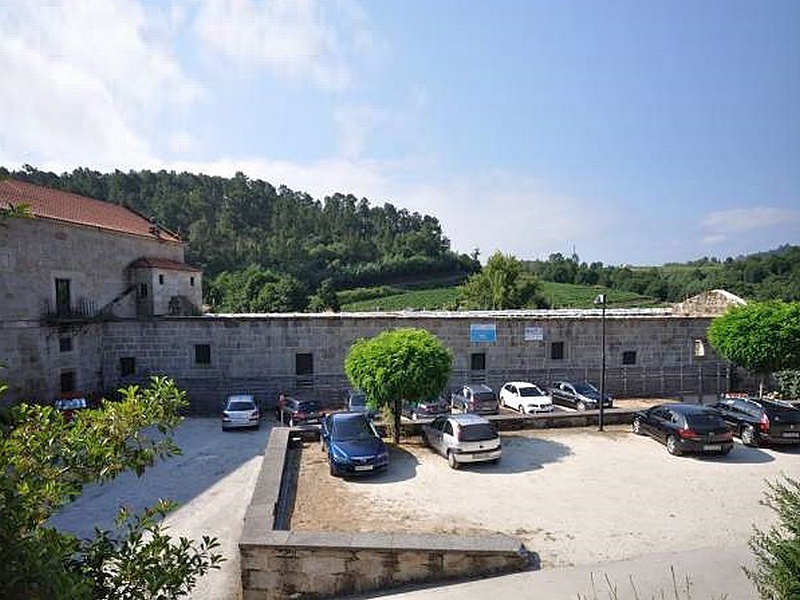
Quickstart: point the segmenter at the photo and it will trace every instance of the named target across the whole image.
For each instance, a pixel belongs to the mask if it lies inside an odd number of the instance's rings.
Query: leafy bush
[[[777,513],[778,522],[766,532],[755,528],[748,545],[756,558],[756,569],[744,569],[749,579],[754,583],[761,598],[765,600],[797,600],[800,596],[800,481],[784,476],[780,481],[767,483],[768,489],[763,503]]]
[[[50,517],[81,495],[85,484],[108,481],[129,470],[140,476],[158,460],[180,453],[170,433],[180,423],[179,410],[186,404],[185,394],[169,379],[154,376],[148,388],[131,387],[122,391],[121,402],[104,401],[101,408],[78,411],[70,422],[51,406],[18,405],[12,409],[8,420],[0,429],[0,598],[53,599],[146,598],[171,599],[186,594],[196,583],[197,577],[218,566],[224,558],[215,552],[217,540],[205,537],[199,546],[184,537],[173,543],[158,520],[174,505],[164,502],[138,516],[120,512],[117,533],[96,530],[93,540],[80,540],[49,525]]]

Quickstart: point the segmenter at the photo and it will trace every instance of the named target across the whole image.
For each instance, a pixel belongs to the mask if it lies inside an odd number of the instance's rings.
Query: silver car
[[[245,428],[259,428],[260,420],[260,411],[252,394],[237,394],[228,396],[223,409],[221,421],[222,430]]]
[[[483,462],[491,462],[495,464],[501,460],[501,443],[499,435],[493,425],[487,419],[475,414],[459,414],[438,417],[428,424],[423,425],[422,432],[424,442],[447,459],[450,467],[457,470],[462,463]]]

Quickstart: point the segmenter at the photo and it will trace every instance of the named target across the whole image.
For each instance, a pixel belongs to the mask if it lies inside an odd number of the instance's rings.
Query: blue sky
[[[800,243],[800,1],[700,1],[371,0],[165,0],[0,0],[0,164],[13,170],[27,164],[59,173],[81,166],[102,171],[150,168],[231,176],[237,171],[320,198],[338,191],[436,216],[456,251],[479,249],[483,260],[496,250],[527,260],[575,252],[586,262],[654,264],[713,256],[724,258]]]

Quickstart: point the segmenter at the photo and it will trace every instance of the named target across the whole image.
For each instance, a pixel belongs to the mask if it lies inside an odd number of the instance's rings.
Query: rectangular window
[[[148,296],[148,285],[145,283],[141,283],[139,286],[139,297],[142,298],[147,298]]]
[[[158,278],[160,286],[164,284],[164,276],[163,274],[159,274]]]
[[[470,357],[470,369],[473,371],[486,371],[486,353],[472,353]]]
[[[190,278],[190,286],[193,287],[194,287],[195,283],[195,278],[196,277],[192,276]]]
[[[206,365],[211,364],[211,348],[209,344],[196,344],[195,347],[195,364],[201,364]]]
[[[550,346],[550,356],[551,360],[563,360],[565,356],[565,350],[563,341],[558,341],[556,342],[552,342]]]
[[[72,337],[59,337],[59,352],[71,352],[73,348],[72,341]]]
[[[623,351],[622,356],[622,365],[635,365],[637,360],[637,355],[636,351]]]
[[[135,357],[120,357],[120,373],[122,377],[133,376],[135,373]]]
[[[309,353],[297,353],[295,358],[296,368],[296,375],[300,376],[305,375],[313,375],[313,354]]]
[[[296,386],[299,388],[308,388],[313,386],[313,374],[314,370],[313,361],[313,354],[309,353],[296,353],[295,358]]]
[[[70,287],[71,283],[69,279],[55,278],[56,307],[57,315],[69,315],[71,307],[71,292]]]
[[[61,393],[70,393],[76,391],[75,372],[70,370],[61,372],[60,377],[60,389]]]

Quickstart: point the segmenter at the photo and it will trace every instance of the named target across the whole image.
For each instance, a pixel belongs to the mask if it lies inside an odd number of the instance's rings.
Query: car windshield
[[[335,420],[332,435],[333,439],[337,441],[349,441],[376,437],[375,431],[367,419],[361,418],[356,419],[341,419]]]
[[[519,387],[519,395],[523,397],[528,397],[543,396],[544,394],[541,389],[535,386],[530,387]]]
[[[350,398],[350,406],[366,406],[366,398],[365,394],[353,394]]]
[[[254,410],[254,404],[249,401],[233,401],[228,404],[228,410],[233,411],[239,411]]]
[[[318,410],[319,406],[318,401],[303,401],[298,403],[298,410],[302,412],[313,412]]]
[[[490,440],[497,437],[496,429],[489,423],[477,423],[479,424],[462,425],[460,429],[459,439],[466,442]]]
[[[597,394],[598,390],[592,385],[588,383],[578,383],[573,385],[577,392],[581,394]]]

